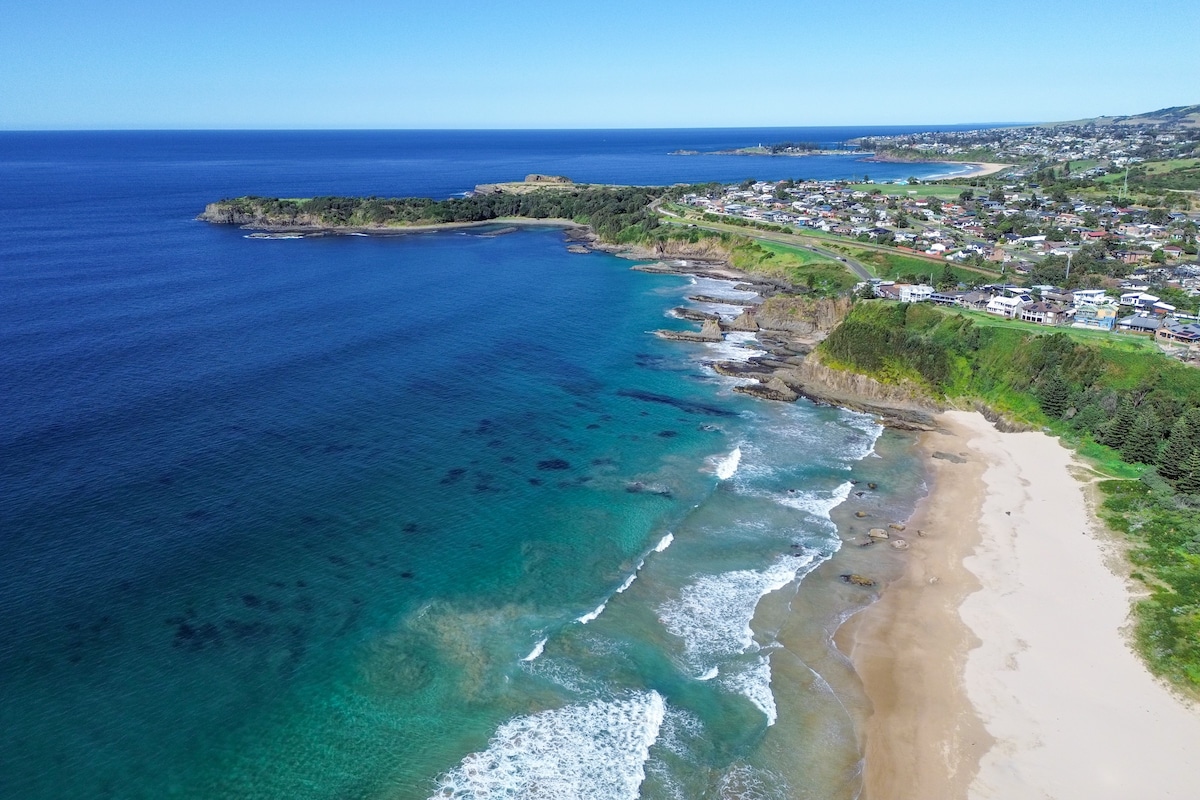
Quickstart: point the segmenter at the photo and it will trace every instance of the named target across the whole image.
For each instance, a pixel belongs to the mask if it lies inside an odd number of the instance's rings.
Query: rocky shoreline
[[[604,252],[643,262],[631,268],[648,273],[698,276],[735,282],[734,290],[756,293],[755,299],[730,299],[699,294],[689,298],[694,302],[741,307],[741,313],[730,321],[712,313],[684,307],[675,310],[678,317],[702,323],[700,330],[656,330],[660,338],[693,343],[718,343],[730,332],[752,332],[766,354],[741,361],[718,361],[710,364],[717,373],[746,380],[733,391],[766,400],[792,403],[802,397],[817,403],[837,406],[875,415],[887,426],[906,430],[934,430],[933,414],[941,409],[934,400],[916,391],[881,384],[871,378],[825,366],[813,349],[839,324],[849,311],[850,298],[808,298],[801,290],[778,278],[749,274],[733,268],[728,261],[729,253],[715,240],[694,243],[668,240],[652,248],[611,244],[601,241],[592,228],[566,219],[501,218],[487,221],[403,226],[375,226],[267,225],[250,218],[234,218],[221,204],[210,204],[197,219],[216,224],[234,224],[264,239],[273,236],[375,235],[388,236],[501,226],[487,235],[502,235],[523,227],[561,227],[570,253]]]
[[[715,313],[682,306],[672,312],[679,318],[701,323],[700,330],[658,330],[653,333],[663,339],[699,343],[717,343],[733,332],[751,332],[765,353],[742,360],[713,361],[710,366],[719,374],[748,381],[735,387],[733,391],[766,400],[792,403],[802,397],[819,404],[832,405],[875,415],[885,426],[906,430],[936,430],[935,416],[941,405],[914,387],[884,385],[865,375],[839,370],[824,364],[815,349],[846,316],[851,306],[850,298],[810,298],[796,292],[793,286],[736,271],[726,263],[685,259],[676,259],[635,266],[635,270],[659,274],[678,274],[736,281],[735,290],[756,292],[757,299],[734,299],[701,295],[688,297],[695,302],[732,306],[742,310],[732,321]]]

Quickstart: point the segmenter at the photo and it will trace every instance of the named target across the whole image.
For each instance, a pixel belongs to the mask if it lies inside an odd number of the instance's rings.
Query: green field
[[[819,294],[828,295],[843,293],[853,288],[857,282],[857,278],[846,270],[845,265],[831,260],[809,250],[772,241],[759,240],[740,246],[733,250],[731,262],[734,267],[754,273],[778,275],[795,284],[809,286]]]
[[[962,184],[935,184],[907,185],[874,183],[872,184],[853,184],[848,187],[857,191],[871,192],[878,191],[885,196],[892,196],[919,199],[929,197],[935,197],[942,200],[957,200],[962,191],[971,190],[977,195],[981,192],[980,188]]]

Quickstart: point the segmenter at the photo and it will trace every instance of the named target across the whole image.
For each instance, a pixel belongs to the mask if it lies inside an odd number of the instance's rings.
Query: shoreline
[[[924,181],[970,179],[985,177],[1016,167],[1018,165],[992,162],[967,162],[936,160],[904,159],[884,156],[873,156],[863,161],[882,163],[925,165],[932,164],[960,167],[971,167],[967,172],[953,172],[937,173],[922,179]]]
[[[920,435],[919,446],[930,469],[930,493],[919,505],[908,526],[926,534],[911,537],[904,575],[885,587],[878,600],[847,620],[833,636],[838,648],[850,658],[872,709],[863,727],[864,799],[1053,797],[1066,798],[1188,797],[1194,789],[1193,746],[1200,738],[1200,707],[1177,696],[1151,673],[1128,645],[1126,632],[1133,598],[1120,556],[1121,546],[1095,517],[1088,500],[1090,472],[1057,440],[1041,432],[1000,433],[978,413],[954,411],[938,415],[939,430]]]
[[[356,234],[394,236],[412,233],[430,233],[495,226],[581,228],[589,227],[571,220],[556,218],[536,219],[521,217],[505,217],[488,220],[465,222],[453,222],[400,226],[279,226],[247,224],[236,226],[238,230],[273,234],[328,235],[347,235]],[[197,220],[213,223],[202,215]]]

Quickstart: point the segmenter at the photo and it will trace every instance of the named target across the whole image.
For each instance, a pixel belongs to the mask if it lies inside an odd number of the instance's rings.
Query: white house
[[[1081,289],[1073,291],[1073,303],[1077,308],[1084,304],[1094,305],[1106,302],[1106,292],[1102,289]]]
[[[902,285],[899,289],[899,301],[906,303],[929,301],[933,292],[933,287],[928,285],[920,284],[915,285]]]
[[[986,310],[987,312],[1011,319],[1019,315],[1020,307],[1032,301],[1028,295],[1018,295],[1020,296],[1007,297],[999,296],[992,298],[987,305]]]

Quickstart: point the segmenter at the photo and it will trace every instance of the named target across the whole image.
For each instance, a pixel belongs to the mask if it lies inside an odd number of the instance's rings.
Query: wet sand
[[[871,710],[863,728],[864,800],[924,800],[928,798],[1184,798],[1195,794],[1195,743],[1200,741],[1200,711],[1157,682],[1130,648],[1126,637],[1132,596],[1117,543],[1095,518],[1088,505],[1087,472],[1057,440],[1040,433],[1002,434],[976,413],[949,412],[938,417],[944,430],[921,435],[934,488],[901,535],[910,543],[904,575],[889,585],[878,601],[848,621],[835,636],[860,675]]]

